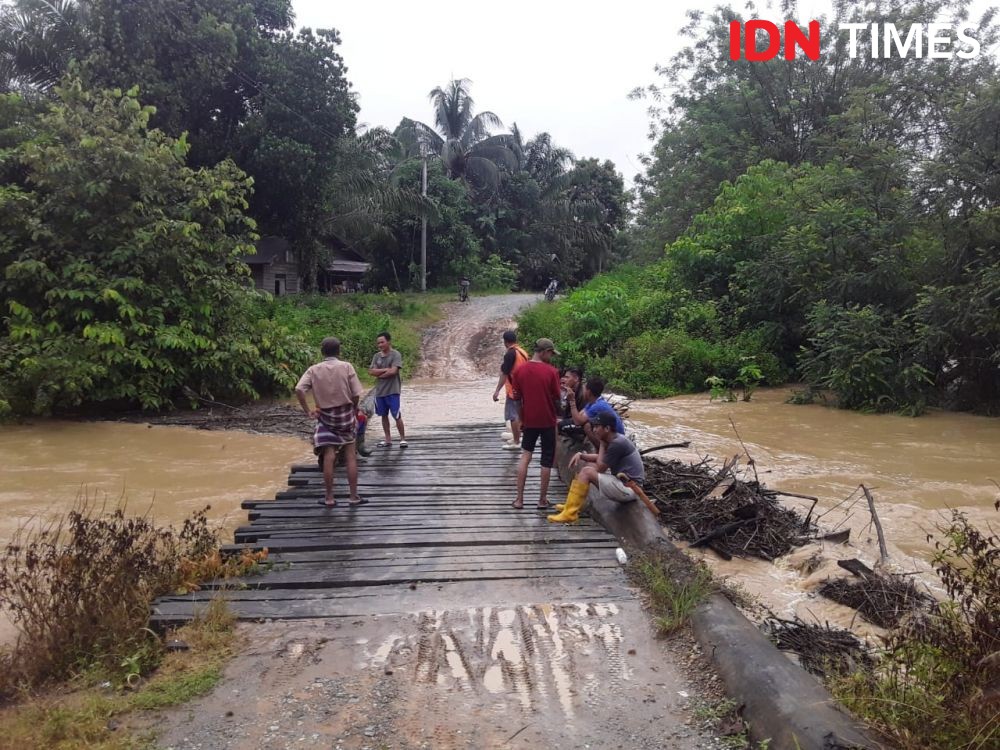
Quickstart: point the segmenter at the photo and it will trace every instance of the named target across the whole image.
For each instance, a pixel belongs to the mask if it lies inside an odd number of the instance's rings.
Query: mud
[[[718,699],[717,681],[686,635],[667,641],[656,640],[647,616],[636,601],[610,603],[568,603],[441,610],[354,619],[265,624],[246,628],[252,645],[227,668],[224,682],[208,697],[168,714],[159,746],[173,749],[266,747],[273,748],[430,748],[441,750],[503,747],[676,748],[716,748],[718,741],[698,728],[692,709],[697,702]]]
[[[535,294],[514,294],[470,298],[466,303],[454,302],[444,306],[444,316],[441,322],[427,331],[423,339],[421,363],[415,374],[415,379],[438,379],[458,381],[474,380],[498,372],[504,349],[501,338],[504,331],[514,326],[514,318],[520,310],[536,302],[540,296]]]

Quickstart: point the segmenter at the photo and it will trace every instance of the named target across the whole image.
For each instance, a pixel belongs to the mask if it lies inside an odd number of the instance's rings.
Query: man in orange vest
[[[504,444],[503,449],[508,450],[519,450],[521,441],[520,402],[514,398],[511,378],[514,371],[530,358],[523,348],[517,344],[517,333],[513,330],[506,330],[503,335],[503,340],[506,350],[501,366],[501,371],[493,397],[494,402],[498,402],[501,389],[506,389],[506,397],[504,409],[505,421],[509,421],[511,426],[512,441]]]

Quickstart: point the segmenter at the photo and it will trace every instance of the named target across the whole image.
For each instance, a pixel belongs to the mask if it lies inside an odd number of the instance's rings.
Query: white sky
[[[641,168],[636,155],[649,150],[647,103],[627,100],[628,91],[655,81],[654,65],[666,63],[685,44],[679,35],[688,7],[713,8],[716,2],[697,3],[692,0],[605,0],[601,1],[515,0],[493,3],[459,2],[444,0],[361,2],[344,3],[333,0],[292,0],[298,26],[338,29],[342,37],[341,51],[361,107],[359,122],[394,128],[404,115],[433,124],[427,94],[436,86],[444,86],[451,78],[470,78],[476,110],[493,110],[508,127],[515,121],[527,138],[542,130],[550,132],[558,145],[568,148],[578,157],[612,159],[629,184]],[[799,7],[813,14],[829,12],[830,0],[810,0]],[[779,21],[777,10],[769,11],[761,1],[760,18]],[[976,0],[972,7],[980,12],[992,2]]]

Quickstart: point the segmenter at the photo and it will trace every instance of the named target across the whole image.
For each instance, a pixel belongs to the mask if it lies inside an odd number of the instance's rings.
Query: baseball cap
[[[606,410],[602,410],[590,418],[590,422],[592,426],[602,426],[610,428],[616,428],[617,424],[616,416],[613,412]]]
[[[555,348],[554,342],[550,339],[546,338],[541,338],[536,340],[535,345],[535,351],[538,352],[548,350],[552,350],[557,355],[561,353]]]

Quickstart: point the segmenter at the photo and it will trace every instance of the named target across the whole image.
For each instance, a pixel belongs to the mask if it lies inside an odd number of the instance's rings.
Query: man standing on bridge
[[[392,443],[389,420],[390,413],[394,419],[400,440],[399,444],[400,448],[406,448],[408,444],[405,438],[405,430],[400,407],[402,354],[391,346],[391,335],[387,332],[382,332],[377,337],[376,342],[378,349],[371,362],[369,374],[376,378],[375,393],[375,413],[381,417],[384,439],[376,445],[381,448],[390,448]]]
[[[561,395],[558,372],[550,363],[553,356],[558,353],[551,339],[541,338],[536,341],[532,359],[524,363],[512,373],[514,397],[521,400],[522,451],[518,468],[516,500],[511,504],[514,509],[523,509],[524,490],[528,468],[537,442],[541,439],[541,483],[538,508],[548,508],[547,492],[555,456],[557,413]]]
[[[353,365],[339,359],[341,344],[336,337],[327,337],[321,343],[323,361],[307,369],[296,386],[296,395],[304,412],[317,420],[313,438],[315,454],[321,458],[325,489],[325,505],[331,508],[336,506],[333,488],[334,472],[338,454],[343,453],[346,465],[352,506],[366,502],[358,493],[358,474],[355,447],[357,423],[356,416],[360,398],[364,391]],[[310,411],[305,397],[311,390],[316,408]]]
[[[516,331],[508,330],[503,333],[503,340],[506,351],[501,364],[500,373],[496,388],[493,394],[493,401],[497,403],[502,388],[506,391],[504,410],[505,421],[510,421],[512,440],[502,447],[507,450],[518,450],[520,446],[521,433],[520,416],[520,404],[513,396],[512,376],[514,371],[529,359],[526,351],[518,344]]]

